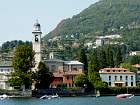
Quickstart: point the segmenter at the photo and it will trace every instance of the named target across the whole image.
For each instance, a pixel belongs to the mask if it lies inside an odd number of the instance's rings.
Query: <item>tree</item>
[[[16,47],[20,45],[27,45],[31,46],[31,42],[28,41],[24,42],[20,40],[14,40],[12,41],[8,41],[3,43],[2,46],[2,51],[6,52],[10,51]]]
[[[122,63],[123,59],[120,47],[118,45],[116,55],[115,59],[116,57],[115,62],[115,66],[118,67],[120,67],[118,66]]]
[[[89,57],[89,65],[93,65],[94,64],[95,71],[96,69],[98,72],[99,67],[99,64],[97,54],[97,50],[94,50],[90,52]]]
[[[88,67],[87,56],[85,52],[85,49],[82,48],[80,52],[80,63],[81,61],[84,65],[84,70],[87,75]]]
[[[85,83],[87,86],[88,82],[88,79],[86,75],[84,74],[83,74],[76,76],[76,78],[74,80],[75,85],[79,87],[84,87]]]
[[[53,78],[53,74],[50,72],[49,71],[49,70],[43,62],[40,62],[38,66],[38,71],[35,73],[34,78],[35,82],[36,80],[36,89],[45,89],[49,88],[51,81],[52,83]]]
[[[34,65],[34,54],[32,50],[31,46],[25,45],[21,45],[17,47],[15,51],[15,53],[13,59],[12,66],[13,64],[14,71],[11,75],[11,79],[10,77],[9,82],[12,86],[16,87],[20,87],[19,88],[24,85],[26,87],[24,88],[29,88],[29,87],[31,84],[31,69]]]
[[[135,64],[139,64],[140,62],[140,56],[135,56],[137,55],[133,56],[129,56],[128,58],[128,62],[133,65]]]
[[[106,53],[105,52],[103,48],[104,47],[102,47],[98,49],[98,58],[100,63],[98,64],[100,64],[100,68],[105,68],[107,65]]]
[[[107,61],[107,65],[110,67],[114,67],[114,63],[113,54],[112,47],[109,45],[107,48],[106,55]]]
[[[120,67],[128,69],[130,72],[135,72],[136,74],[136,69],[129,63],[122,63],[121,62]]]
[[[96,90],[100,90],[107,87],[107,85],[104,81],[103,83],[102,81],[99,74],[96,69],[94,65],[92,64],[93,65],[89,65],[88,74],[88,79],[89,81]]]

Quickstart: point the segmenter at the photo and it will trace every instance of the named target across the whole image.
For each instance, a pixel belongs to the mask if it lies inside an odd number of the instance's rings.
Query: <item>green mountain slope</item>
[[[133,28],[137,28],[140,27],[140,0],[100,0],[100,1],[92,5],[80,13],[76,15],[71,18],[64,20],[61,21],[55,29],[44,37],[44,40],[49,40],[47,39],[52,38],[55,36],[59,36],[59,35],[63,37],[64,36],[73,34],[74,35],[86,35],[90,36],[97,35],[104,35],[111,32],[112,30],[116,30],[121,28],[121,27],[129,29]]]

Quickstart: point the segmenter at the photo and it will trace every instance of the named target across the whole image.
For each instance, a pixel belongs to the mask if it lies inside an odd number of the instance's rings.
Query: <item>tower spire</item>
[[[42,33],[41,30],[41,26],[38,21],[38,19],[36,19],[36,23],[33,25],[33,29],[32,33]]]

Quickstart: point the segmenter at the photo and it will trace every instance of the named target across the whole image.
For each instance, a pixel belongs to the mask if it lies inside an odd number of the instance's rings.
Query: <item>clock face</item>
[[[35,35],[35,42],[38,42],[39,40],[38,35]]]

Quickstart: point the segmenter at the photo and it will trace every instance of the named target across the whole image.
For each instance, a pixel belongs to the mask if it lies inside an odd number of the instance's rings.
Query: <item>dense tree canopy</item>
[[[25,88],[29,88],[29,85],[30,87],[32,81],[31,80],[31,69],[34,65],[34,54],[31,47],[32,46],[22,45],[20,46],[19,46],[16,48],[13,60],[12,64],[13,63],[14,72],[11,75],[11,77],[9,81],[11,85],[15,87],[19,87],[19,88],[24,85],[25,85]]]
[[[76,77],[74,81],[75,85],[79,87],[83,87],[88,84],[88,79],[86,75],[84,74],[83,74],[76,76]]]
[[[52,83],[53,78],[53,74],[50,72],[49,71],[49,70],[43,62],[40,62],[38,66],[38,71],[35,72],[34,75],[33,79],[36,81],[36,87],[34,88],[39,89],[45,89],[49,88],[51,81]]]
[[[80,51],[80,56],[79,61],[83,63],[84,65],[84,70],[86,74],[88,70],[88,65],[87,56],[84,48],[83,47]]]
[[[124,42],[125,43],[129,45],[130,49],[134,50],[139,49],[140,51],[140,46],[139,48],[140,42],[139,43],[140,38],[139,36],[140,32],[139,28],[140,24],[140,19],[139,21],[140,15],[140,1],[138,0],[99,0],[98,2],[90,6],[78,14],[73,16],[72,18],[69,18],[61,21],[55,29],[43,38],[45,42],[47,39],[52,38],[55,36],[61,36],[63,39],[64,37],[73,35],[76,39],[79,39],[81,43],[83,43],[82,39],[85,38],[90,37],[90,39],[86,41],[91,41],[93,37],[100,35],[115,34],[121,34]]]
[[[7,52],[13,50],[15,48],[20,45],[27,45],[31,46],[32,43],[28,41],[24,41],[26,42],[19,40],[15,40],[11,41],[8,41],[3,43],[1,49],[3,52]]]

